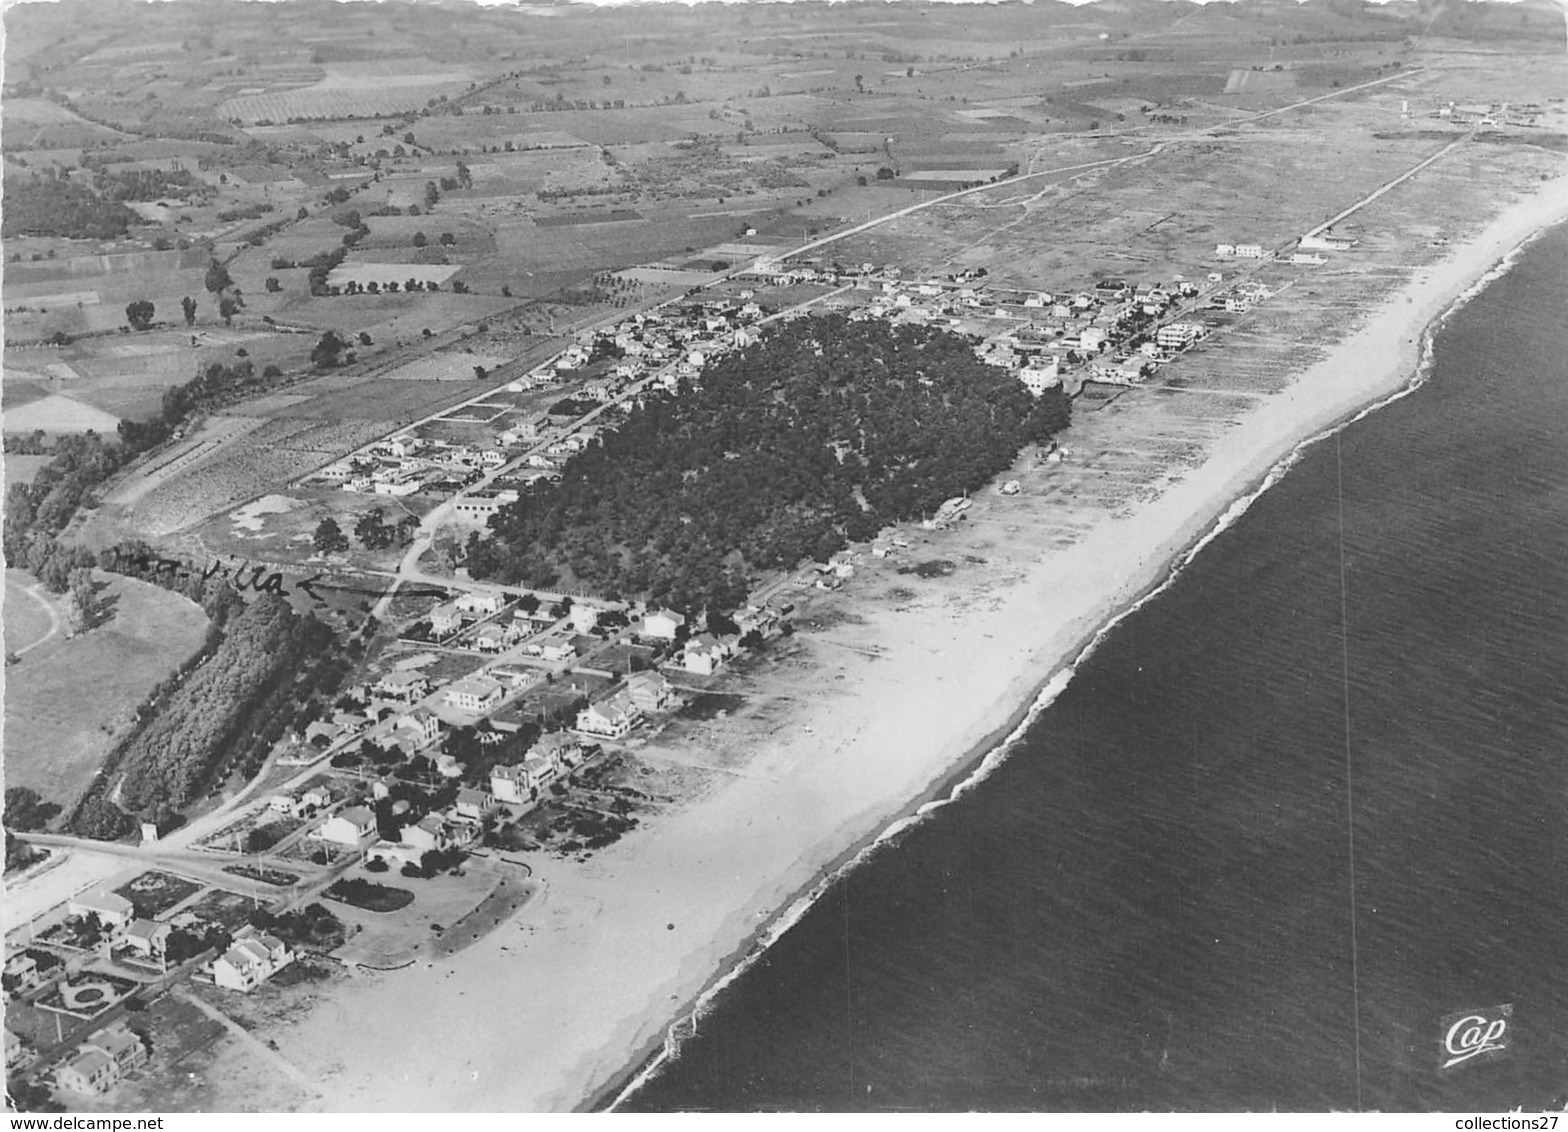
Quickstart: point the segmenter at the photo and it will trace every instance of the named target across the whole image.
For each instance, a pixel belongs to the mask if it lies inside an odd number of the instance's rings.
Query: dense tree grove
[[[5,177],[5,206],[0,225],[0,233],[6,238],[22,236],[44,236],[104,240],[126,236],[129,226],[145,224],[143,218],[122,203],[106,199],[87,185],[60,174],[51,167],[42,174],[34,173],[25,178],[9,175]]]
[[[223,772],[244,763],[253,750],[270,748],[290,721],[289,705],[294,696],[296,679],[309,679],[316,661],[334,640],[330,629],[311,615],[297,615],[283,599],[264,594],[231,619],[216,650],[156,707],[127,742],[117,763],[121,772],[120,805],[134,811],[151,811],[162,805],[182,806]]]
[[[466,551],[472,573],[545,588],[577,583],[616,596],[639,595],[683,611],[734,608],[749,591],[754,572],[792,567],[804,558],[824,559],[850,542],[870,539],[884,526],[935,510],[946,498],[977,489],[1009,466],[1024,445],[1045,441],[1068,424],[1069,400],[1057,389],[1035,400],[1010,372],[979,362],[970,339],[937,329],[848,320],[838,315],[795,320],[707,366],[698,387],[643,404],[616,432],[569,460],[558,483],[539,482],[492,518],[490,538],[471,537]]]

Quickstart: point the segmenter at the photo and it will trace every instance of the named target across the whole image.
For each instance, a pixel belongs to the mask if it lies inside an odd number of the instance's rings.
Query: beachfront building
[[[641,713],[626,692],[620,692],[579,712],[576,723],[576,730],[583,734],[598,737],[615,739],[623,737],[636,725]]]
[[[1206,335],[1208,329],[1199,323],[1171,323],[1159,328],[1156,334],[1156,346],[1167,349],[1183,349],[1191,345]]]
[[[453,707],[470,712],[487,712],[499,705],[503,697],[503,690],[500,684],[485,677],[476,676],[466,678],[451,685],[445,691],[446,702]]]
[[[1319,250],[1334,251],[1350,250],[1357,242],[1354,238],[1324,234],[1310,234],[1302,237],[1299,242],[1299,248],[1305,251]]]
[[[702,675],[712,675],[732,653],[730,647],[709,634],[702,634],[689,641],[682,656],[682,666],[686,671]]]
[[[212,971],[215,983],[219,986],[247,993],[293,961],[295,957],[286,944],[272,935],[262,934],[236,942],[227,952],[213,963]]]
[[[675,698],[675,693],[668,680],[661,674],[651,671],[633,673],[627,680],[626,693],[632,704],[642,712],[653,712],[661,710],[670,704]]]
[[[490,783],[492,794],[497,801],[510,804],[524,804],[532,800],[533,786],[523,765],[511,765],[492,767]]]

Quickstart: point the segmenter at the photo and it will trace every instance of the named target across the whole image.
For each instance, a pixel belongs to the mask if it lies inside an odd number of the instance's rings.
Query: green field
[[[106,594],[118,599],[111,622],[74,640],[56,636],[6,671],[4,753],[7,784],[31,787],[48,800],[67,806],[87,787],[114,738],[130,721],[134,710],[163,678],[201,646],[208,621],[200,608],[192,602],[150,584],[108,574]],[[7,630],[18,617],[27,631],[41,636],[8,575]]]

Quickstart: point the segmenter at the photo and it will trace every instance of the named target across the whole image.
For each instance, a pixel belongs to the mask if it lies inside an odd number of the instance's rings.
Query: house
[[[533,754],[526,757],[523,764],[523,771],[535,789],[543,789],[556,779],[561,769],[554,761],[537,754]]]
[[[24,950],[16,953],[5,959],[4,972],[8,986],[14,985],[14,989],[8,990],[6,995],[24,995],[50,982],[50,977],[32,953]],[[52,969],[63,974],[64,966],[58,963]]]
[[[1047,365],[1032,364],[1020,370],[1018,375],[1020,380],[1032,396],[1040,397],[1047,389],[1061,385],[1058,360],[1053,357]]]
[[[129,925],[122,937],[122,942],[141,956],[150,959],[162,959],[165,953],[168,938],[174,929],[169,924],[139,917]]]
[[[429,678],[422,673],[415,670],[402,670],[389,673],[380,678],[371,691],[377,698],[393,700],[405,703],[414,703],[428,695],[431,687]]]
[[[1265,250],[1261,245],[1255,244],[1238,244],[1235,249],[1235,255],[1239,258],[1248,258],[1261,259],[1265,257]]]
[[[512,804],[522,804],[530,801],[535,787],[523,765],[504,765],[492,768],[490,783],[492,795],[497,801]]]
[[[524,688],[540,680],[540,673],[532,669],[519,666],[497,666],[489,670],[489,676],[494,679],[505,683],[515,689]]]
[[[94,1034],[82,1048],[89,1051],[95,1051],[109,1058],[117,1067],[121,1076],[149,1060],[149,1052],[142,1038],[123,1026],[110,1026]]]
[[[1236,246],[1232,244],[1221,243],[1216,245],[1214,254],[1218,257],[1230,257],[1236,255]]]
[[[704,675],[712,675],[722,663],[735,653],[732,645],[706,633],[694,638],[688,642],[682,657],[682,666],[686,671]]]
[[[323,783],[313,783],[299,795],[298,806],[303,809],[323,809],[330,806],[335,801],[335,796],[330,787]]]
[[[323,822],[314,835],[320,839],[357,848],[368,837],[374,834],[376,827],[375,815],[366,807],[358,806],[348,808]]]
[[[462,618],[456,602],[446,602],[435,607],[430,613],[431,633],[437,637],[444,637],[458,630],[462,624]]]
[[[466,592],[458,597],[456,604],[462,614],[474,617],[484,617],[499,613],[505,602],[504,596],[498,593],[478,592]]]
[[[675,699],[675,694],[667,679],[657,672],[646,671],[631,674],[627,680],[626,693],[631,702],[639,711],[648,712],[661,710]]]
[[[1298,245],[1303,251],[1320,250],[1326,250],[1339,251],[1348,250],[1358,242],[1353,238],[1323,234],[1304,235],[1300,240]]]
[[[510,643],[511,635],[506,628],[498,624],[489,624],[480,628],[474,635],[474,646],[481,652],[499,653]]]
[[[134,908],[130,901],[114,892],[97,891],[73,897],[68,904],[68,910],[71,915],[85,918],[94,915],[105,928],[115,930],[126,927],[135,918]]]
[[[247,993],[293,961],[295,957],[286,944],[271,935],[262,934],[236,942],[227,952],[213,963],[212,971],[215,983],[219,986]]]
[[[437,814],[429,814],[414,825],[402,827],[402,843],[424,852],[432,851],[444,852],[454,848],[460,848],[472,842],[475,830],[458,823],[451,822]]]
[[[569,618],[572,629],[576,632],[582,634],[590,633],[597,625],[601,611],[594,606],[582,604],[574,604],[569,612]]]
[[[416,454],[422,446],[422,441],[417,437],[405,435],[393,438],[388,445],[388,450],[392,456],[399,458],[405,458]]]
[[[459,791],[455,803],[455,812],[460,817],[481,821],[495,809],[496,799],[490,792],[474,788],[464,788]]]
[[[100,1051],[85,1049],[56,1071],[56,1081],[60,1088],[85,1095],[102,1095],[114,1087],[120,1079],[121,1075],[118,1065],[107,1055]]]
[[[539,655],[545,660],[558,663],[568,661],[576,657],[577,651],[575,641],[568,637],[551,635],[538,642]]]
[[[620,738],[627,734],[637,723],[640,711],[625,691],[586,708],[577,715],[576,728],[580,733],[607,738]]]
[[[463,679],[449,686],[445,691],[446,703],[461,710],[473,712],[486,712],[498,706],[503,697],[503,690],[500,684],[485,677],[476,676]]]
[[[576,767],[583,761],[585,750],[580,739],[566,732],[554,732],[542,736],[534,745],[531,753],[552,763],[564,771]]]
[[[1169,349],[1182,349],[1191,345],[1206,335],[1208,328],[1196,323],[1172,323],[1160,328],[1156,334],[1156,343],[1159,347]]]
[[[439,736],[441,724],[439,718],[426,709],[420,708],[402,716],[396,722],[395,729],[400,732],[407,732],[419,745],[427,745],[436,741]]]
[[[643,622],[642,635],[665,640],[675,641],[678,630],[686,624],[686,617],[676,611],[653,611],[646,615]]]

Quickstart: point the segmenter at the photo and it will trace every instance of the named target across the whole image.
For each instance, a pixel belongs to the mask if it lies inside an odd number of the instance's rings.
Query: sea
[[[1568,225],[1531,242],[1440,324],[1417,387],[1299,451],[1291,467],[1189,561],[1165,590],[1110,629],[1048,706],[950,800],[880,843],[825,886],[809,909],[680,1027],[675,1057],[660,1057],[619,1100],[621,1110],[1498,1111],[1568,1105]]]

